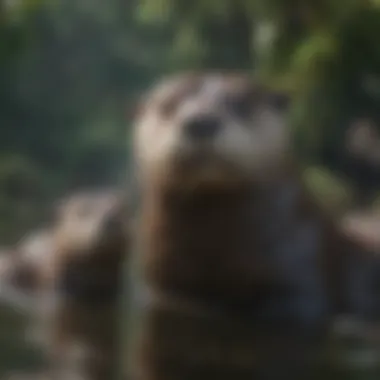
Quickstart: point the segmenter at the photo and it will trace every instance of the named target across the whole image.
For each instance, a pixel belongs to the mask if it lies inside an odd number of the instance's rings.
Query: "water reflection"
[[[42,356],[38,349],[26,341],[26,335],[27,327],[29,322],[27,317],[21,313],[15,310],[5,306],[0,306],[0,373],[2,377],[7,373],[22,370],[33,370],[39,368],[42,364]]]
[[[340,331],[339,339],[336,334],[330,340],[326,349],[326,357],[329,357],[329,364],[325,370],[321,370],[320,379],[355,380],[371,380],[380,378],[380,347],[379,340],[375,339],[377,335],[375,330],[365,332],[367,336],[358,328],[355,330],[353,326],[347,326],[344,334]],[[3,379],[6,374],[16,371],[25,371],[27,372],[37,370],[43,366],[42,354],[33,344],[27,340],[26,333],[30,324],[30,318],[18,310],[5,306],[0,306],[0,374]],[[348,328],[352,329],[347,332]]]

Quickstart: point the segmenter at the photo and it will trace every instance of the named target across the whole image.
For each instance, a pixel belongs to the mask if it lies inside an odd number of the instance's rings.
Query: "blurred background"
[[[219,68],[251,70],[275,88],[286,92],[293,98],[288,121],[294,133],[294,148],[305,170],[305,180],[325,208],[339,216],[352,209],[376,210],[380,193],[380,28],[380,0],[81,0],[0,0],[0,245],[13,244],[29,230],[47,219],[52,202],[69,192],[79,188],[103,185],[116,185],[125,182],[129,145],[129,129],[135,105],[143,91],[157,78],[172,71],[197,68]],[[22,337],[22,331],[11,327],[11,323],[18,324],[16,317],[5,311],[0,315],[0,373],[12,363],[30,363],[32,354],[15,354],[11,349]]]

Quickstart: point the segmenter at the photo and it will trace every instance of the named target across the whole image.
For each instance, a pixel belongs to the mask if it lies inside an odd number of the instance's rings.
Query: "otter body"
[[[117,373],[119,352],[119,301],[122,290],[123,263],[128,251],[128,218],[126,200],[123,196],[114,192],[95,192],[74,195],[64,203],[54,230],[54,238],[56,250],[48,266],[43,274],[46,295],[52,294],[53,302],[47,312],[49,327],[46,340],[52,377],[67,379],[76,378],[92,380],[107,380],[115,377]]]
[[[292,238],[287,237],[286,242],[272,238],[275,231],[259,227],[267,225],[263,220],[263,204],[253,202],[256,198],[252,194],[235,191],[206,196],[185,195],[179,199],[170,199],[163,210],[156,210],[162,218],[157,220],[158,226],[150,219],[142,222],[142,227],[148,226],[142,240],[141,250],[145,255],[144,275],[151,292],[152,301],[146,306],[144,323],[142,328],[141,363],[142,379],[244,379],[273,377],[278,379],[311,377],[318,365],[315,351],[319,349],[319,334],[323,333],[328,315],[328,301],[324,296],[324,283],[316,257],[318,230],[312,223],[299,229],[292,227]],[[276,218],[276,222],[282,223],[286,221]],[[303,256],[305,245],[309,251]],[[257,213],[250,214],[255,206]]]
[[[153,202],[158,207],[152,211],[150,222],[142,222],[145,233],[142,238],[147,244],[143,244],[146,254],[146,275],[149,283],[165,292],[173,292],[173,295],[204,302],[205,306],[223,307],[229,304],[231,308],[238,307],[241,300],[241,306],[253,304],[265,293],[270,292],[275,283],[276,275],[269,264],[269,257],[265,255],[262,248],[256,257],[251,254],[251,247],[255,245],[259,246],[263,243],[262,238],[252,232],[253,222],[249,204],[253,200],[249,189],[229,189],[225,191],[211,192],[207,194],[167,194]]]
[[[360,298],[370,282],[364,275],[372,261],[321,213],[302,186],[290,155],[288,131],[277,97],[244,75],[212,74],[179,76],[162,82],[147,98],[136,126],[135,149],[137,172],[141,188],[141,219],[138,242],[141,253],[142,272],[150,297],[143,310],[140,345],[137,354],[135,377],[142,380],[225,379],[301,379],[319,377],[323,368],[321,354],[329,323],[336,314],[352,312],[362,316],[369,312],[371,301]]]

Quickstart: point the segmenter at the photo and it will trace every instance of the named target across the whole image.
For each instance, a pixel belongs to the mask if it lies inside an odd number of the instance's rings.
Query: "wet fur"
[[[53,379],[109,380],[116,376],[120,349],[119,332],[119,298],[122,291],[122,272],[123,262],[128,252],[129,232],[127,202],[125,194],[117,195],[116,209],[96,209],[101,203],[92,203],[92,209],[84,212],[94,212],[94,217],[88,216],[90,223],[92,218],[105,219],[109,216],[115,219],[114,227],[119,232],[115,234],[106,231],[101,223],[96,233],[84,235],[81,239],[82,233],[89,233],[86,229],[81,230],[81,221],[71,229],[70,212],[74,213],[94,194],[79,194],[71,197],[63,204],[51,229],[53,245],[50,254],[43,257],[37,266],[30,267],[39,285],[33,287],[36,311],[35,334],[46,355],[46,365],[43,376]],[[116,196],[114,192],[100,194],[101,200]],[[104,236],[98,240],[99,236]]]
[[[123,195],[118,197],[117,211],[106,211],[106,213],[116,212],[118,216],[116,228],[120,228],[120,232],[116,235],[110,235],[106,233],[104,241],[99,241],[79,249],[75,240],[70,246],[71,235],[67,235],[67,230],[63,228],[63,236],[58,222],[56,234],[57,250],[48,269],[44,274],[46,290],[52,289],[56,298],[49,315],[50,330],[48,334],[48,340],[51,368],[53,377],[57,375],[69,379],[73,376],[90,380],[104,380],[114,378],[118,367],[119,343],[119,298],[122,291],[122,271],[123,263],[128,247],[128,217],[126,203]],[[104,227],[100,226],[99,234],[103,232]]]
[[[158,165],[144,157],[144,145],[138,132],[145,125],[141,121],[137,126],[138,165],[142,186],[141,221],[138,245],[141,252],[142,272],[150,293],[150,302],[145,304],[141,339],[137,357],[136,378],[143,380],[222,379],[303,379],[319,376],[323,366],[318,361],[317,351],[323,349],[329,324],[335,314],[351,312],[366,316],[370,311],[369,303],[358,296],[368,289],[368,279],[362,276],[370,262],[369,255],[362,255],[358,246],[347,238],[320,210],[304,189],[299,179],[295,165],[282,159],[276,175],[265,181],[256,181],[253,173],[252,181],[210,182],[209,186],[189,187],[171,177]]]

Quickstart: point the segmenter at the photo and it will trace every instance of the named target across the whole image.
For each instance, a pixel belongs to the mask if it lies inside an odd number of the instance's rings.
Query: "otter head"
[[[144,179],[174,181],[177,186],[186,187],[235,184],[242,181],[261,180],[282,169],[288,153],[288,131],[284,124],[283,110],[278,102],[279,98],[244,75],[210,73],[181,75],[164,81],[148,94],[137,121],[135,139],[135,153],[139,172]]]
[[[37,290],[39,285],[41,269],[49,260],[54,253],[53,237],[51,231],[47,229],[40,229],[24,237],[19,243],[17,247],[18,254],[14,274],[18,278],[18,282],[23,283],[25,288],[27,286],[32,290]]]
[[[70,197],[60,205],[54,230],[56,248],[70,257],[70,253],[77,257],[84,256],[82,257],[91,256],[98,253],[106,255],[116,250],[121,251],[126,248],[126,221],[127,217],[126,202],[122,195],[112,191],[95,191],[91,192],[85,192],[76,194]]]
[[[41,269],[46,263],[53,253],[52,237],[50,231],[46,230],[38,230],[24,237],[20,241],[9,254],[1,256],[0,271],[0,283],[11,287],[15,290],[31,294],[36,292],[40,286]]]

